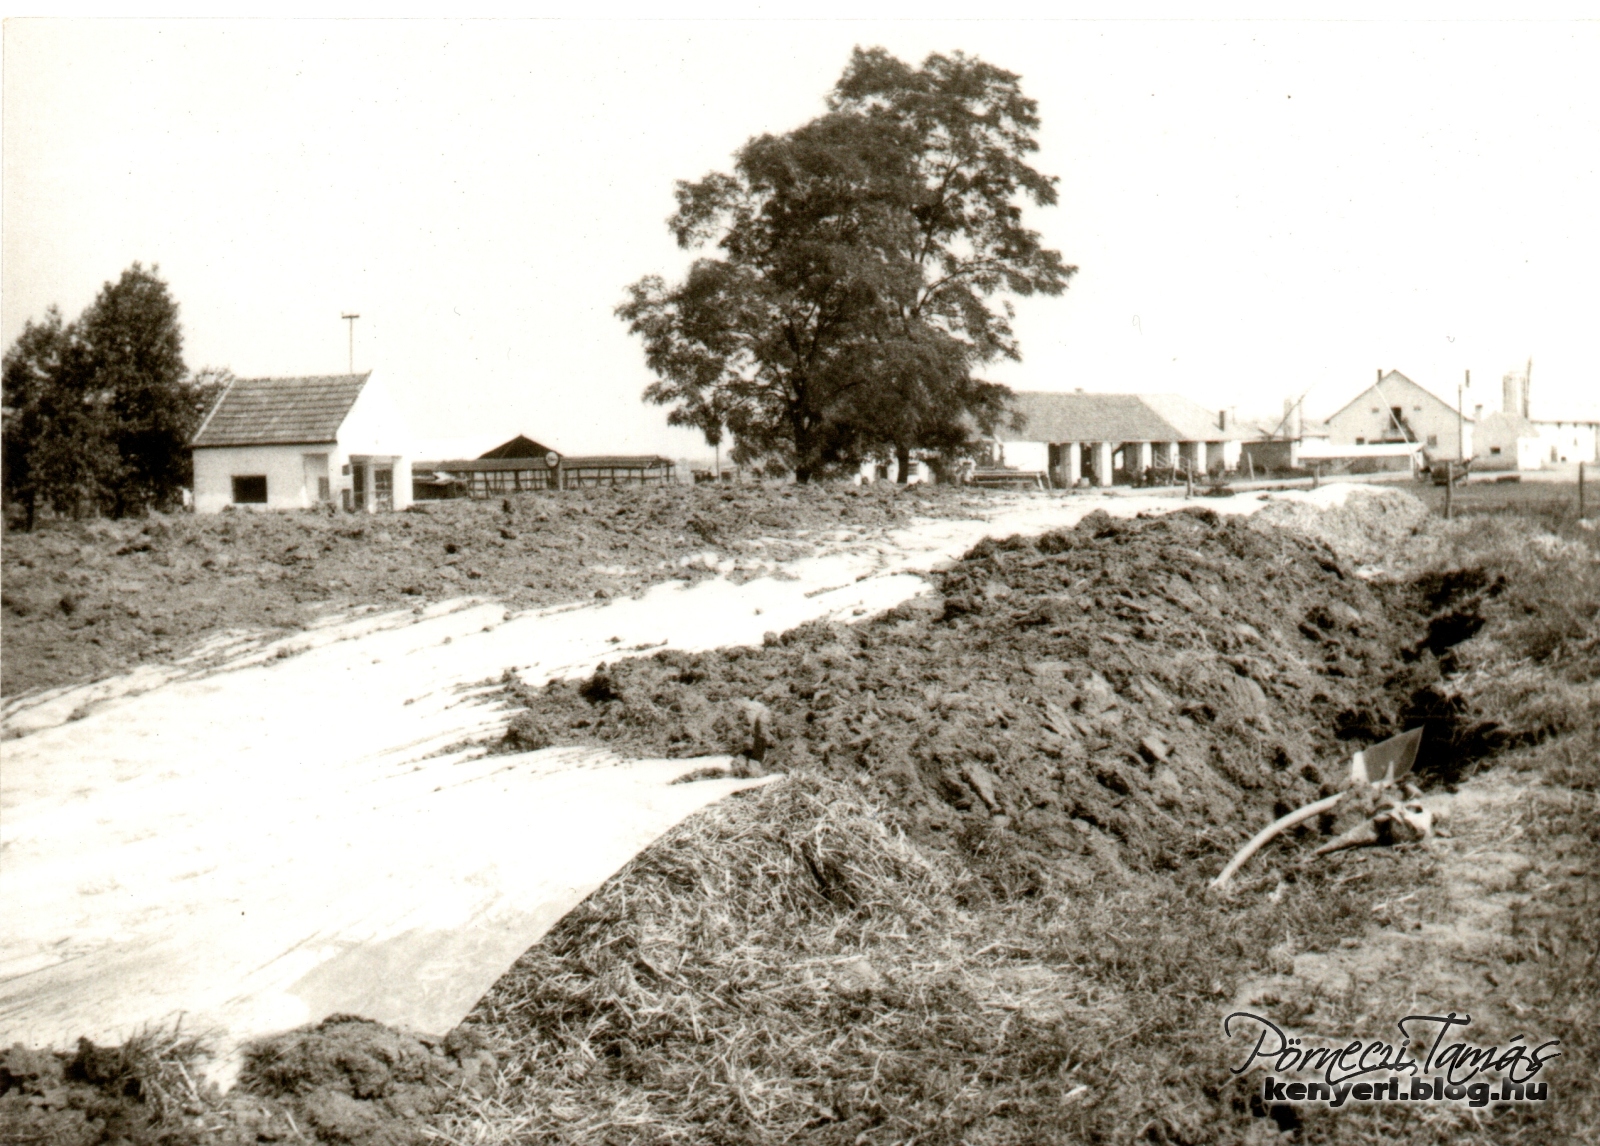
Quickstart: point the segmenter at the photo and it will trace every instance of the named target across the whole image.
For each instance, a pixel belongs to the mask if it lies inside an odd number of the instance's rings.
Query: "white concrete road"
[[[469,601],[358,619],[291,636],[211,668],[144,669],[107,682],[9,703],[0,769],[0,1044],[63,1045],[82,1035],[104,1042],[183,1015],[186,1029],[210,1030],[222,1047],[342,1011],[439,1034],[454,1025],[516,957],[633,855],[687,815],[751,781],[669,782],[707,761],[623,761],[597,751],[566,748],[487,758],[470,745],[501,730],[509,716],[493,696],[506,669],[533,685],[590,672],[601,661],[656,647],[699,649],[751,643],[814,618],[853,620],[887,609],[928,587],[920,573],[957,557],[984,535],[1032,534],[1072,524],[1097,507],[1120,516],[1176,508],[1171,498],[1021,495],[999,500],[984,520],[929,520],[878,535],[833,539],[816,554],[739,585],[723,577],[658,586],[643,596],[511,615],[500,605]],[[1203,501],[1222,513],[1250,513],[1265,503],[1259,495]],[[1328,486],[1314,493],[1273,495],[1325,505],[1340,503],[1349,487]]]

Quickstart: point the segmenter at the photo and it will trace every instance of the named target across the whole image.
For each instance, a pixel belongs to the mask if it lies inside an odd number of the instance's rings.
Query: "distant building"
[[[1330,447],[1374,445],[1413,445],[1426,450],[1429,458],[1456,459],[1472,456],[1474,419],[1461,416],[1456,409],[1395,369],[1379,375],[1375,382],[1326,420]]]
[[[1520,414],[1501,411],[1487,415],[1477,425],[1474,440],[1474,464],[1487,469],[1534,470],[1540,468],[1542,450],[1539,428]]]
[[[228,385],[191,441],[194,469],[194,509],[200,513],[216,513],[229,506],[281,510],[333,504],[355,512],[374,512],[406,508],[412,498],[408,429],[382,387],[370,373],[284,378],[237,379]]]
[[[624,485],[662,485],[676,482],[674,461],[654,455],[636,456],[609,455],[593,456],[562,455],[520,434],[474,459],[419,461],[414,465],[414,494],[417,500],[435,500],[459,497],[484,498],[514,493]]]
[[[1556,420],[1536,419],[1531,421],[1538,435],[1540,465],[1554,465],[1568,463],[1594,463],[1600,460],[1600,419]]]
[[[995,433],[988,462],[1024,473],[1041,473],[1053,487],[1072,487],[1085,479],[1102,486],[1131,481],[1149,471],[1191,471],[1197,474],[1237,468],[1243,436],[1227,411],[1212,412],[1177,394],[1127,394],[1021,391],[1013,395],[1012,407],[1026,419],[1021,430],[1003,426]]]
[[[1531,362],[1530,369],[1506,373],[1502,380],[1502,410],[1484,418],[1475,444],[1474,459],[1486,468],[1535,470],[1550,466],[1600,460],[1600,417],[1534,417],[1531,408]]]

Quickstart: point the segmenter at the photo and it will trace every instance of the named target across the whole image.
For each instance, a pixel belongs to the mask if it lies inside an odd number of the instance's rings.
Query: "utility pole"
[[[1458,387],[1458,456],[1461,460],[1466,461],[1464,441],[1464,417],[1463,413],[1464,389],[1470,388],[1470,369],[1465,371],[1464,385]]]
[[[354,313],[341,313],[341,319],[347,321],[349,330],[349,363],[348,372],[354,375],[353,362],[353,330],[354,320],[358,319],[361,315]]]

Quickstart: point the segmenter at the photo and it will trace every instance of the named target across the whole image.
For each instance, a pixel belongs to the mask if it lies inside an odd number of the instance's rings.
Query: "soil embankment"
[[[513,691],[526,711],[515,721],[512,743],[599,743],[641,756],[750,751],[751,702],[767,708],[765,766],[846,780],[888,806],[919,839],[951,840],[998,829],[1077,884],[1126,864],[1146,871],[1188,866],[1234,848],[1270,809],[1296,807],[1342,787],[1348,752],[1414,724],[1425,709],[1431,725],[1421,772],[1464,764],[1497,744],[1493,729],[1439,693],[1439,655],[1471,628],[1441,620],[1459,616],[1463,586],[1442,586],[1426,601],[1436,618],[1418,617],[1406,592],[1370,585],[1329,545],[1265,522],[1224,518],[1200,507],[1132,521],[1095,514],[1071,530],[982,544],[935,580],[937,591],[860,625],[805,625],[756,648],[661,654],[607,665],[588,679]]]

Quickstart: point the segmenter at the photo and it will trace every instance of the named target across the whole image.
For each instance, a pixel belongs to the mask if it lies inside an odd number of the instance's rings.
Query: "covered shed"
[[[1178,394],[1129,394],[1022,391],[1013,394],[1012,408],[1025,419],[1020,430],[1004,424],[996,433],[989,460],[994,465],[1046,475],[1051,485],[1071,487],[1086,478],[1099,485],[1136,481],[1148,471],[1208,472],[1215,468],[1234,469],[1238,463],[1242,435],[1232,425],[1227,411],[1213,413]]]
[[[669,459],[653,455],[637,456],[609,455],[592,456],[563,455],[521,434],[475,458],[416,462],[414,488],[417,500],[434,500],[457,497],[485,498],[515,493],[608,486],[672,484],[676,465]]]

